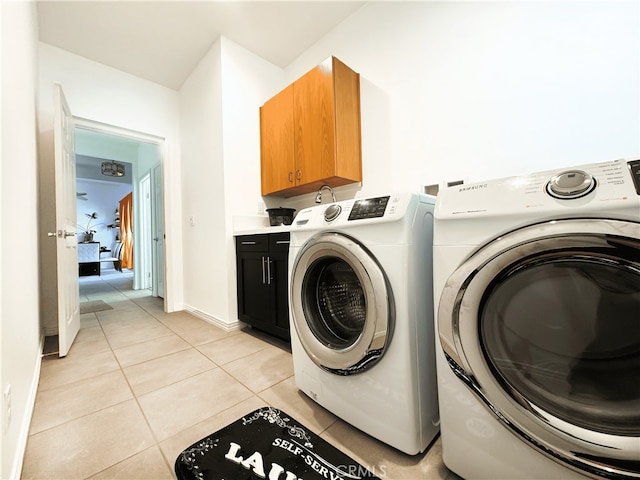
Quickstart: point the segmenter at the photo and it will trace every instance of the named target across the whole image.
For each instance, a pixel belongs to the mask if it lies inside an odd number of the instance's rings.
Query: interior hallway
[[[384,479],[459,479],[442,464],[439,438],[429,451],[421,455],[407,456],[356,430],[307,398],[295,386],[291,353],[245,332],[226,332],[186,312],[163,313],[161,299],[150,296],[150,291],[131,291],[132,274],[107,271],[101,276],[80,278],[80,302],[103,299],[112,309],[82,315],[80,332],[67,357],[45,356],[43,360],[39,387],[23,465],[22,479],[167,479],[174,478],[173,465],[178,454],[193,443],[257,408],[267,405],[283,410]]]

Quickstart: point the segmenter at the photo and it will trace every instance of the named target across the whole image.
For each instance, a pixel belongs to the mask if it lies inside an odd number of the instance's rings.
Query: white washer
[[[291,342],[296,383],[301,390],[322,406],[355,427],[405,453],[416,454],[425,450],[439,431],[434,351],[432,284],[432,250],[434,197],[416,194],[397,194],[338,202],[301,210],[292,224],[289,260],[290,277]]]
[[[640,478],[640,222],[640,160],[614,161],[454,187],[438,193],[434,227],[434,297],[438,303],[436,314],[437,369],[444,463],[463,478],[519,479]]]

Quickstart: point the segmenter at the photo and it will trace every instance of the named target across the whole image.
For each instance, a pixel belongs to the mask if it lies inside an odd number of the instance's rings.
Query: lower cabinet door
[[[239,319],[253,326],[260,328],[269,327],[271,319],[270,304],[270,296],[271,294],[269,286],[266,282],[266,276],[267,272],[266,267],[267,256],[263,253],[247,252],[240,252],[237,257],[238,307],[238,313]]]
[[[274,273],[272,281],[272,285],[274,292],[272,299],[275,303],[274,307],[275,313],[274,323],[276,328],[280,331],[280,336],[289,340],[289,333],[290,329],[289,325],[288,286],[288,256],[283,254],[272,255],[270,256],[272,263],[272,269]]]

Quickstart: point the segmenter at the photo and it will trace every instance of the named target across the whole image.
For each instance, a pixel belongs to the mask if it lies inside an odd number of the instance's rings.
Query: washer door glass
[[[337,349],[347,348],[354,344],[362,334],[366,319],[366,300],[365,291],[356,273],[350,265],[342,259],[334,257],[325,257],[316,261],[308,268],[302,288],[303,308],[308,325],[318,340]]]
[[[586,256],[584,251],[574,254],[567,252],[537,261],[524,261],[499,276],[490,288],[481,308],[480,331],[487,358],[494,370],[505,383],[542,409],[561,419],[589,430],[618,435],[638,435],[640,431],[640,272],[637,267],[624,260],[613,261],[610,257]]]
[[[290,299],[292,322],[302,346],[314,363],[326,370],[339,375],[348,375],[358,373],[373,365],[382,358],[393,333],[395,311],[392,292],[385,274],[371,253],[357,241],[343,234],[325,232],[310,239],[301,249],[294,260],[290,281]]]

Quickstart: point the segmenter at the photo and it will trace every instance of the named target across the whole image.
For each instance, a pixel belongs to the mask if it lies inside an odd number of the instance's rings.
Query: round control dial
[[[328,206],[326,210],[324,212],[324,217],[327,222],[330,222],[334,220],[338,217],[341,212],[342,208],[341,206],[336,204],[331,204],[333,205]]]
[[[552,177],[548,182],[546,186],[547,193],[552,196],[559,199],[572,199],[579,198],[588,194],[596,188],[596,179],[588,173],[581,170],[568,170]]]

